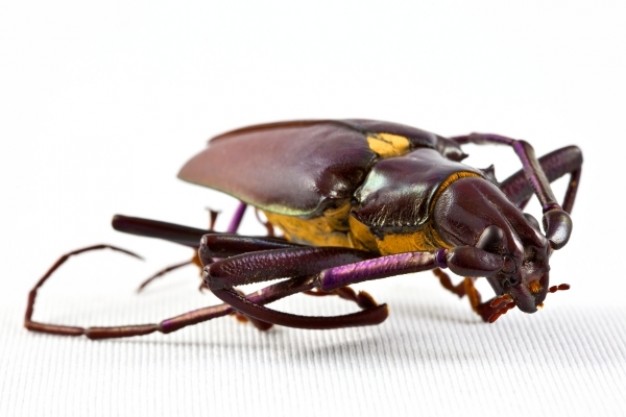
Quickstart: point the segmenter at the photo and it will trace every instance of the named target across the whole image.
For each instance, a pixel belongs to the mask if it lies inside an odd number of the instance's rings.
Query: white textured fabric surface
[[[626,414],[626,287],[623,268],[623,204],[624,126],[626,10],[622,1],[533,1],[341,2],[320,0],[304,6],[292,1],[235,2],[62,1],[1,2],[0,7],[0,233],[0,416],[174,416],[339,415],[622,416]],[[544,310],[531,316],[513,310],[492,326],[481,323],[466,304],[442,289],[429,272],[360,285],[391,308],[391,316],[382,326],[321,332],[279,328],[263,334],[228,317],[170,334],[100,342],[29,333],[21,326],[28,290],[60,253],[94,243],[114,243],[145,255],[146,264],[108,253],[93,253],[71,261],[42,291],[34,318],[68,324],[97,325],[151,322],[214,302],[214,297],[197,293],[197,272],[187,268],[155,284],[139,297],[132,292],[141,279],[163,266],[190,257],[188,249],[111,232],[108,222],[113,213],[150,217],[199,227],[207,224],[206,205],[223,210],[217,226],[224,229],[233,201],[174,179],[184,161],[202,148],[207,137],[246,124],[286,119],[364,117],[410,124],[445,135],[487,131],[528,139],[540,155],[573,142],[583,148],[585,160],[571,243],[552,257],[551,282],[572,284],[572,290],[548,296]],[[469,163],[482,168],[494,162],[500,179],[520,166],[509,149],[471,147]],[[288,311],[319,314],[353,311],[346,302],[297,296],[276,305]],[[242,231],[255,234],[263,229],[248,215]]]
[[[0,415],[81,416],[140,415],[163,416],[192,416],[221,414],[239,416],[259,413],[277,415],[414,415],[417,411],[429,415],[622,415],[626,406],[623,387],[626,380],[626,337],[624,308],[617,305],[580,305],[565,294],[533,318],[514,311],[494,325],[485,325],[472,316],[467,306],[440,290],[428,273],[420,283],[413,277],[398,278],[395,284],[375,284],[373,294],[391,303],[392,317],[380,327],[331,331],[305,331],[281,328],[264,333],[226,318],[172,334],[122,340],[92,342],[82,338],[63,338],[30,334],[21,329],[16,315],[23,303],[3,303],[2,326],[5,335],[0,362],[2,369]],[[176,311],[189,301],[182,289],[166,295],[155,290],[132,303],[75,303],[73,318],[62,313],[54,316],[69,322],[97,320],[89,316],[111,309],[120,320],[139,305],[145,316],[160,316],[165,311]],[[297,310],[320,312],[320,302],[315,298],[311,307]],[[333,304],[324,302],[321,312],[336,311]],[[178,284],[193,293],[193,285]],[[285,308],[297,305],[295,297]]]

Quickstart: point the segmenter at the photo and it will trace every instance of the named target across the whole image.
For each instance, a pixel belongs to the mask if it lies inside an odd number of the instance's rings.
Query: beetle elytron
[[[313,120],[264,124],[231,131],[211,139],[208,147],[185,164],[178,175],[181,179],[228,193],[242,201],[226,233],[204,230],[133,217],[115,216],[112,224],[117,230],[176,242],[198,249],[194,261],[203,266],[203,284],[225,303],[221,305],[203,308],[153,324],[86,328],[37,322],[32,319],[37,290],[68,257],[89,250],[108,248],[135,255],[119,248],[101,244],[72,252],[59,259],[30,292],[25,324],[29,330],[94,338],[126,337],[158,332],[169,333],[183,327],[233,313],[264,329],[274,324],[319,329],[378,324],[387,317],[387,306],[377,304],[366,292],[355,293],[348,284],[424,270],[434,270],[444,287],[460,296],[467,295],[473,310],[490,323],[515,306],[527,313],[536,312],[548,293],[569,288],[566,284],[549,287],[549,256],[566,244],[572,231],[571,213],[581,173],[582,154],[576,146],[565,147],[537,159],[529,143],[489,133],[446,138],[401,124],[366,120]],[[330,317],[308,317],[269,309],[266,304],[299,292],[320,295],[334,294],[358,304],[360,312]],[[491,169],[481,170],[465,165],[461,145],[468,144],[500,144],[512,147],[521,160],[522,169],[499,184]],[[255,237],[235,234],[248,204],[265,213],[269,236]],[[533,194],[537,196],[543,210],[543,231],[533,217],[522,211]],[[483,303],[472,282],[478,277],[486,277],[497,296]],[[556,201],[549,183],[566,174],[571,175],[562,205]],[[248,295],[235,288],[240,285],[284,279]],[[443,268],[466,278],[454,286]],[[273,237],[272,228],[281,229],[282,237]]]

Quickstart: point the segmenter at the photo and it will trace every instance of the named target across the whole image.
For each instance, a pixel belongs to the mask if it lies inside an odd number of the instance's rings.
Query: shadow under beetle
[[[473,310],[490,323],[515,306],[530,314],[541,306],[548,292],[567,289],[569,285],[549,286],[549,256],[567,243],[573,226],[570,217],[581,173],[582,155],[577,146],[564,147],[537,159],[529,143],[491,134],[474,134],[447,138],[401,124],[367,120],[312,120],[273,123],[241,128],[213,138],[206,149],[187,162],[178,174],[181,179],[230,194],[242,201],[225,233],[139,218],[116,215],[112,227],[124,232],[167,240],[198,249],[194,262],[203,266],[203,284],[225,303],[220,305],[202,308],[152,324],[85,328],[37,322],[32,319],[37,292],[50,275],[71,256],[90,250],[108,248],[135,256],[132,252],[108,245],[98,245],[71,252],[60,258],[30,291],[25,323],[29,330],[65,335],[84,335],[94,339],[142,335],[157,331],[167,333],[223,315],[236,314],[264,330],[275,324],[301,328],[320,329],[379,324],[389,315],[386,305],[378,305],[368,293],[352,291],[350,284],[418,271],[433,270],[445,288],[461,297],[467,295]],[[314,317],[285,313],[268,308],[266,304],[299,292],[317,295],[334,294],[358,304],[360,311],[347,315]],[[496,181],[492,169],[476,169],[460,162],[467,156],[460,147],[468,143],[509,145],[521,159],[522,169],[502,182]],[[248,204],[261,211],[267,217],[268,236],[242,236],[236,232]],[[484,303],[473,284],[476,277],[486,277],[497,296]],[[537,220],[522,210],[533,195],[537,196],[543,211],[543,233]],[[549,184],[565,174],[571,174],[562,204],[558,203]],[[240,291],[237,286],[279,279],[284,279],[248,295]],[[461,283],[454,286],[444,269],[465,277]],[[165,269],[151,278],[157,277],[190,261]],[[281,229],[281,237],[273,236],[273,228]]]

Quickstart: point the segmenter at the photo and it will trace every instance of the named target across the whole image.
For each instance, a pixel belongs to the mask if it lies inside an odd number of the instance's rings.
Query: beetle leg
[[[227,234],[207,234],[202,239],[202,243],[199,251],[202,262],[210,261],[216,256],[220,258],[227,258],[237,255],[253,252],[291,248],[299,248],[298,251],[303,252],[311,252],[312,247],[298,244],[291,243],[279,238],[267,237],[251,237]],[[376,303],[368,293],[361,291],[357,293],[349,287],[343,287],[328,292],[320,291],[305,291],[304,293],[312,295],[336,295],[343,299],[355,302],[360,308],[367,309],[376,307]],[[284,271],[283,274],[275,275],[267,274],[265,278],[255,278],[260,281],[271,279],[277,276],[285,276]],[[268,257],[266,253],[249,256],[248,260]],[[246,320],[252,318],[240,312],[238,318]],[[238,291],[238,296],[243,297],[242,293]],[[257,266],[257,268],[265,268],[265,266]],[[228,261],[225,259],[221,263],[228,262]],[[358,251],[359,255],[364,252]],[[300,269],[299,273],[303,273]],[[213,262],[208,262],[207,265]]]
[[[562,206],[565,211],[571,213],[575,199],[581,174],[582,162],[582,154],[579,148],[575,146],[569,146],[554,151],[539,158],[538,161],[546,176],[549,182],[552,182],[564,175],[569,173],[570,177],[563,201]],[[531,186],[526,179],[524,171],[520,170],[503,181],[500,185],[500,187],[507,197],[519,207],[523,208],[532,195],[533,191]]]
[[[309,274],[324,264],[331,264],[341,260],[342,255],[369,257],[367,252],[360,254],[352,249],[305,247],[256,252],[221,260],[206,267],[208,286],[214,294],[244,314],[265,322],[292,327],[315,329],[322,329],[377,324],[384,320],[387,314],[386,305],[365,305],[363,311],[343,316],[323,317],[304,316],[280,312],[255,303],[238,293],[234,286],[258,282],[285,276],[293,276],[299,274]],[[457,272],[466,271],[479,274],[483,272],[475,268],[480,266],[490,269],[501,267],[495,259],[487,261],[489,265],[473,265],[474,260],[484,259],[489,253],[473,247],[461,247],[450,250],[442,249],[431,252],[415,252],[390,255],[348,263],[340,262],[335,266],[324,268],[318,273],[312,276],[314,286],[321,291],[332,291],[350,284],[402,274],[449,266]],[[480,296],[473,286],[473,278],[469,277],[464,282],[463,293],[468,295],[475,311],[486,321],[492,322],[515,305],[513,301],[499,297],[482,304]]]
[[[461,247],[450,250],[441,249],[430,252],[414,252],[389,255],[373,258],[371,253],[344,248],[324,247],[301,247],[248,253],[221,260],[205,267],[207,284],[215,295],[245,314],[263,321],[293,327],[318,329],[377,324],[386,318],[387,312],[385,305],[372,307],[351,315],[330,317],[310,317],[284,313],[255,304],[236,292],[235,286],[264,281],[281,277],[314,275],[315,287],[322,291],[332,291],[354,283],[414,272],[449,266],[456,272],[465,272],[480,276],[487,272],[492,272],[501,268],[502,258],[474,247]]]
[[[553,249],[559,249],[567,243],[571,234],[572,222],[568,213],[558,203],[551,189],[550,182],[535,155],[532,146],[525,141],[513,139],[498,135],[492,134],[473,133],[466,136],[454,137],[450,139],[461,145],[471,143],[480,145],[485,144],[499,144],[511,146],[521,160],[525,177],[540,201],[543,212],[543,220],[547,237]]]
[[[183,267],[189,265],[195,265],[200,268],[202,267],[196,250],[191,260],[181,262],[164,268],[145,280],[145,281],[141,283],[136,292],[141,292],[148,285],[153,281],[163,276],[172,271]],[[209,226],[208,231],[214,231],[215,226],[217,219],[219,215],[219,211],[208,208],[209,216]],[[206,287],[202,279],[198,289],[201,293]]]
[[[219,233],[212,232],[206,234],[201,238],[198,253],[201,264],[205,266],[213,262],[213,258],[225,258],[250,252],[262,251],[263,250],[281,249],[297,247],[310,247],[304,245],[293,243],[281,238],[271,237],[242,236],[237,234]]]
[[[340,316],[312,317],[281,312],[273,310],[253,302],[236,291],[235,286],[270,280],[282,277],[309,277],[317,287],[317,273],[331,267],[355,262],[372,257],[371,253],[347,248],[329,247],[295,247],[247,253],[220,260],[206,267],[208,285],[214,294],[243,314],[265,322],[299,328],[322,329],[377,324],[383,321],[387,316],[387,305],[377,305],[367,296],[357,297],[358,303],[364,310],[359,312]],[[346,285],[340,285],[335,288],[321,289],[327,292]]]
[[[33,320],[34,307],[38,291],[50,277],[56,271],[71,257],[85,252],[103,249],[109,249],[127,254],[142,259],[137,255],[124,249],[108,245],[96,245],[72,251],[61,256],[33,287],[29,294],[24,323],[27,330],[52,334],[70,336],[79,336],[84,335],[91,339],[115,338],[145,335],[155,332],[168,333],[176,331],[187,326],[193,325],[219,317],[236,313],[232,306],[225,304],[201,308],[166,319],[158,323],[153,323],[133,325],[86,327],[72,326],[41,322]],[[246,297],[250,302],[260,305],[273,302],[287,296],[313,289],[313,278],[296,278],[291,280],[271,285]]]
[[[227,229],[227,233],[235,233],[238,229],[240,225],[246,210],[247,204],[243,202],[240,202]]]
[[[433,274],[439,279],[440,283],[443,287],[456,295],[460,298],[464,297],[467,293],[466,292],[466,288],[464,282],[461,282],[455,286],[452,282],[449,275],[439,268],[433,269]]]
[[[152,280],[174,269],[193,263],[200,267],[214,262],[216,258],[224,258],[243,253],[273,249],[277,249],[289,247],[297,247],[302,245],[290,243],[282,238],[242,236],[232,233],[211,232],[206,234],[201,238],[202,244],[196,252],[192,261],[171,266],[153,276],[143,283],[140,289],[144,287]],[[237,312],[235,312],[236,318],[241,321],[249,321],[256,327],[261,330],[268,330],[272,325]],[[238,213],[235,214],[233,220],[240,219],[246,206],[242,203],[239,207]],[[198,290],[207,289],[206,282],[203,280]],[[152,222],[151,220],[141,219],[142,222]]]
[[[514,301],[507,296],[496,297],[486,302],[482,303],[482,298],[480,293],[476,288],[474,284],[476,277],[466,277],[457,285],[453,285],[449,275],[438,268],[432,271],[440,279],[441,285],[461,298],[467,294],[471,309],[485,321],[491,323],[495,322],[499,317],[515,306]]]
[[[491,323],[495,322],[499,317],[515,307],[515,302],[508,293],[494,298],[484,303],[479,303],[476,307],[475,311],[482,317],[484,321]]]
[[[191,259],[168,266],[158,271],[140,283],[140,284],[136,291],[139,293],[143,291],[146,287],[159,278],[177,269],[190,265],[196,265],[201,269],[202,266],[196,250]],[[208,209],[209,215],[209,225],[208,232],[214,231],[214,227],[218,217],[219,211]],[[199,287],[199,291],[206,289],[203,280]]]
[[[473,310],[477,313],[486,321],[495,321],[495,313],[498,317],[516,304],[508,304],[494,308],[488,303],[481,303],[481,297],[474,285],[474,280],[485,273],[498,270],[501,266],[501,261],[498,256],[474,247],[458,247],[450,250],[441,249],[431,252],[417,252],[389,255],[374,259],[363,261],[355,264],[342,266],[323,271],[318,278],[318,286],[323,289],[329,289],[342,284],[357,282],[389,276],[432,269],[444,287],[460,297],[467,295]],[[469,273],[473,275],[467,277],[458,285],[453,285],[448,275],[440,269],[449,266],[455,273]]]
[[[115,215],[112,220],[112,227],[119,231],[141,236],[161,239],[198,249],[202,236],[210,232],[213,235],[220,235],[224,233],[209,230],[205,230],[156,220],[120,215]],[[239,253],[247,251],[289,246],[295,245],[289,244],[283,239],[275,238],[268,238],[268,244],[263,246],[264,237],[256,238],[251,237],[246,239],[231,238],[226,246],[215,251],[213,256],[231,256],[225,252],[226,247],[234,253]],[[202,266],[196,253],[192,260],[167,267],[148,278],[140,285],[138,292],[152,281],[175,269],[185,266],[191,263]],[[237,229],[245,211],[247,204],[241,203],[231,221],[229,229]],[[214,225],[217,212],[210,210],[210,229]],[[236,237],[237,235],[223,234],[227,236]],[[272,242],[278,242],[274,245],[267,247]],[[205,264],[209,259],[205,257]]]

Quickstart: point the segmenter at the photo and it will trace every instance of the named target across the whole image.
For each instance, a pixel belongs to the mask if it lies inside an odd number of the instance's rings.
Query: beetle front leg
[[[451,249],[441,249],[430,252],[415,252],[387,255],[371,259],[372,253],[343,248],[295,248],[269,251],[255,252],[221,260],[206,267],[208,285],[215,295],[241,312],[264,322],[299,328],[320,329],[377,324],[387,317],[386,305],[372,307],[351,315],[328,317],[309,317],[280,312],[253,303],[235,290],[235,286],[282,277],[314,274],[314,287],[326,292],[334,291],[355,283],[397,275],[445,267],[449,267],[456,273],[480,276],[493,273],[502,267],[502,257],[477,248],[468,246]]]
[[[318,277],[318,287],[324,290],[329,290],[335,287],[354,283],[396,275],[433,269],[436,276],[438,276],[443,286],[460,297],[467,295],[473,310],[482,317],[484,321],[492,322],[515,305],[508,297],[505,303],[501,296],[482,304],[480,295],[473,284],[475,277],[490,275],[501,269],[503,265],[503,260],[500,256],[475,247],[465,246],[452,249],[441,249],[431,252],[414,252],[389,255],[348,265],[336,267],[322,272]],[[454,272],[460,275],[468,275],[461,284],[454,286],[446,273],[439,269],[448,267]]]
[[[501,256],[488,252],[476,247],[466,246],[452,249],[441,249],[431,252],[416,252],[391,255],[364,261],[354,264],[336,267],[322,272],[318,277],[318,287],[328,290],[338,286],[395,275],[432,269],[439,278],[444,287],[461,297],[467,295],[473,310],[485,321],[492,323],[501,315],[516,305],[509,296],[499,296],[482,304],[480,295],[473,284],[475,277],[490,275],[501,269],[503,265],[503,260]],[[448,276],[440,268],[448,267],[454,272],[460,275],[468,275],[459,286],[454,286]],[[488,238],[489,233],[484,234]]]
[[[339,290],[338,295],[355,301],[363,310],[355,313],[338,316],[305,316],[281,312],[259,305],[237,291],[234,286],[261,282],[283,277],[298,277],[293,279],[300,279],[304,277],[313,280],[320,271],[335,266],[359,261],[373,256],[371,253],[347,248],[327,247],[296,247],[245,253],[212,263],[205,268],[207,284],[213,293],[231,306],[245,315],[264,322],[292,327],[315,329],[323,329],[378,324],[388,317],[386,305],[376,305],[369,296],[357,296],[353,298]],[[318,286],[312,281],[312,289]],[[327,289],[331,292],[340,288]]]
[[[438,278],[442,286],[460,298],[467,296],[473,311],[480,315],[479,307],[482,303],[482,297],[474,285],[475,277],[464,277],[462,281],[455,285],[452,282],[449,275],[439,268],[433,270],[434,275]]]
[[[572,222],[568,213],[558,203],[552,191],[549,181],[530,144],[525,141],[513,139],[498,135],[492,134],[473,133],[469,135],[450,138],[460,145],[470,143],[479,145],[486,144],[497,144],[511,146],[520,159],[526,179],[539,199],[543,212],[543,220],[546,231],[546,235],[553,249],[559,249],[565,245],[569,239],[572,228]]]

